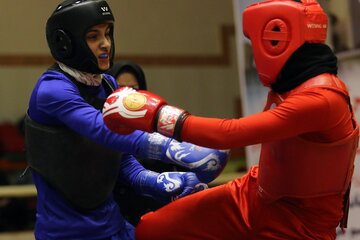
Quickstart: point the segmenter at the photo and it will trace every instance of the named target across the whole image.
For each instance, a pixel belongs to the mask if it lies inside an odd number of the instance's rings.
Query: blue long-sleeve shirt
[[[49,126],[65,126],[85,137],[98,143],[117,151],[134,154],[139,150],[138,143],[144,133],[140,131],[136,131],[128,135],[120,135],[112,132],[105,126],[101,112],[90,105],[81,97],[78,89],[75,84],[62,73],[55,71],[49,70],[42,75],[38,81],[32,93],[29,104],[28,114],[33,121]],[[37,208],[37,219],[35,229],[35,235],[37,239],[66,239],[70,236],[74,239],[99,239],[111,236],[121,231],[125,231],[125,221],[121,215],[119,208],[111,195],[99,208],[82,212],[76,210],[53,188],[37,173],[33,172],[34,182],[38,191]],[[132,155],[124,154],[122,160],[121,179],[131,182],[131,180],[138,171],[143,169],[134,159]],[[100,98],[106,98],[105,89],[101,86],[87,86],[86,91]],[[106,76],[116,86],[115,80],[110,76]]]

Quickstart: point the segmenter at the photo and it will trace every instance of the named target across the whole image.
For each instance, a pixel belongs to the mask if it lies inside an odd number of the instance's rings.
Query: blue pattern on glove
[[[148,196],[162,202],[169,202],[188,195],[208,188],[206,184],[200,182],[195,173],[189,172],[170,172],[158,173],[148,170],[144,170],[139,173],[135,180],[133,184],[135,191],[142,195]]]
[[[184,142],[178,142],[174,140],[170,142],[170,143],[168,148],[166,152],[166,157],[174,164],[182,166],[187,168],[191,171],[197,174],[197,177],[203,182],[208,183],[214,180],[223,170],[228,160],[229,156],[229,150],[219,150],[208,148],[198,146],[190,143]]]

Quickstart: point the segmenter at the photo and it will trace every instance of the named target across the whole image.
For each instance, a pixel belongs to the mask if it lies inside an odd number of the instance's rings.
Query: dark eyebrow
[[[92,33],[90,32],[96,33],[100,31],[97,29],[90,29],[85,33],[87,34],[88,33]]]
[[[93,32],[99,32],[99,30],[98,29],[94,29],[93,28],[89,29],[86,33]],[[107,29],[106,27],[105,31],[110,31],[111,29],[111,25],[109,24],[107,24]]]

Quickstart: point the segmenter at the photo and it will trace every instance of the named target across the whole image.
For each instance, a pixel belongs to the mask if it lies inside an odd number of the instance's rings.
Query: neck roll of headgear
[[[311,43],[324,43],[326,39],[328,24],[328,18],[321,7],[316,0],[302,0],[300,3],[292,0],[268,0],[248,6],[243,13],[243,31],[245,36],[250,39],[254,56],[255,65],[259,75],[260,80],[265,86],[269,86],[275,82],[282,68],[291,55],[301,46],[306,42]]]

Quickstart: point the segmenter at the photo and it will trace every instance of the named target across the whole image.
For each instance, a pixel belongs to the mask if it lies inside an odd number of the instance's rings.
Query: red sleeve
[[[317,133],[324,142],[344,137],[352,131],[351,122],[351,116],[347,102],[342,95],[333,91],[324,89],[313,89],[305,92],[298,93],[291,96],[275,108],[264,112],[237,119],[224,119],[208,118],[193,116],[189,116],[184,124],[182,134],[182,140],[203,146],[214,148],[224,149],[240,147],[275,140],[282,139],[308,133]]]

